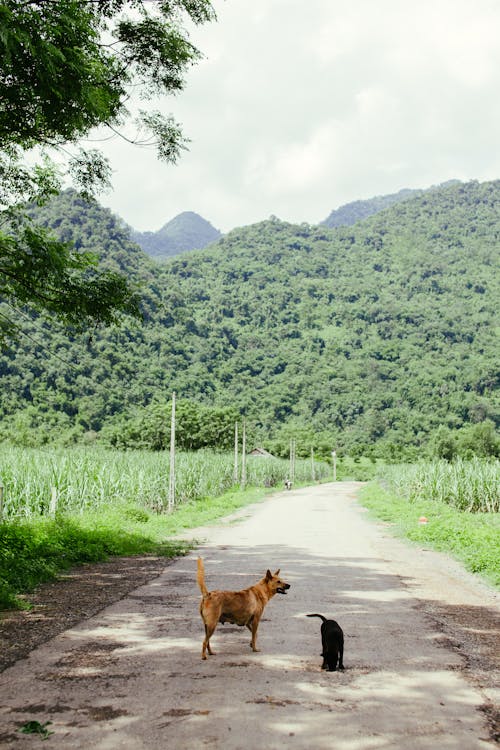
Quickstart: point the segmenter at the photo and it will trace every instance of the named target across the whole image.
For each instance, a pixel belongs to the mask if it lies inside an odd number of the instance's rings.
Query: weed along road
[[[486,648],[498,634],[499,604],[495,593],[444,556],[392,539],[384,524],[371,521],[355,499],[359,484],[346,482],[281,492],[193,535],[202,540],[198,549],[168,565],[159,577],[43,645],[0,674],[0,747],[37,748],[41,738],[19,733],[19,727],[29,721],[49,722],[47,748],[144,750],[210,748],[261,750],[283,748],[351,750],[410,749],[470,750],[493,747],[492,720],[496,699],[491,649]],[[231,624],[219,624],[210,642],[216,655],[200,659],[204,630],[199,612],[200,593],[196,583],[197,554],[204,558],[207,589],[238,590],[252,585],[269,570],[281,569],[280,576],[291,586],[286,595],[276,595],[267,605],[257,634],[257,654],[249,648],[250,631]],[[345,632],[344,671],[321,671],[320,619],[305,616],[316,612],[337,620]]]

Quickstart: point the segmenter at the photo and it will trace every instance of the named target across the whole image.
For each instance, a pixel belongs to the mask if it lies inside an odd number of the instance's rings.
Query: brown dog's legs
[[[207,659],[206,651],[210,655],[215,655],[215,652],[211,648],[209,640],[213,633],[216,628],[209,628],[205,623],[205,638],[203,642],[202,651],[202,659]]]
[[[254,616],[248,624],[247,622],[247,628],[251,631],[252,635],[250,646],[254,652],[258,652],[261,650],[257,648],[256,643],[257,632],[260,620],[260,617]]]

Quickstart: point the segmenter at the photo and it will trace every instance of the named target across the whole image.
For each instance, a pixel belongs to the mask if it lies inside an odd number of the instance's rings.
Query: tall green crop
[[[500,508],[500,461],[475,458],[471,460],[458,459],[450,463],[446,461],[422,462],[413,465],[395,466],[385,466],[379,471],[378,479],[384,486],[411,501],[424,499],[441,501],[449,504],[460,510],[471,512],[498,512]]]
[[[167,453],[140,451],[121,452],[116,450],[92,449],[29,449],[1,446],[0,451],[0,484],[4,489],[4,518],[27,518],[38,515],[47,515],[51,509],[51,498],[56,495],[58,512],[77,513],[108,507],[112,504],[134,503],[159,512],[166,510],[169,503],[169,457]],[[222,454],[205,450],[192,453],[177,453],[175,463],[175,503],[180,504],[192,500],[220,496],[234,485],[234,467],[232,454]],[[247,486],[279,486],[285,479],[289,466],[286,460],[248,456],[246,466]],[[296,483],[311,482],[311,466],[309,461],[296,461],[295,473]],[[320,461],[315,466],[315,478],[320,479],[328,475],[329,467]]]

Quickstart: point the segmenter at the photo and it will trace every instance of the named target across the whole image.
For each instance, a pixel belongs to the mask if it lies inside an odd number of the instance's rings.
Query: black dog
[[[321,630],[323,663],[321,668],[330,671],[336,671],[338,662],[338,668],[344,670],[343,660],[344,640],[343,630],[335,620],[326,619],[322,614],[308,614],[307,617],[319,617],[322,621]]]

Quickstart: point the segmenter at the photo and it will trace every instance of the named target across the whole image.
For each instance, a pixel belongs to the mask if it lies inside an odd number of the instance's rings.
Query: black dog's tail
[[[315,613],[313,614],[308,614],[305,616],[312,617],[317,617],[321,618],[322,621],[325,622],[327,621],[327,618],[320,614]]]

